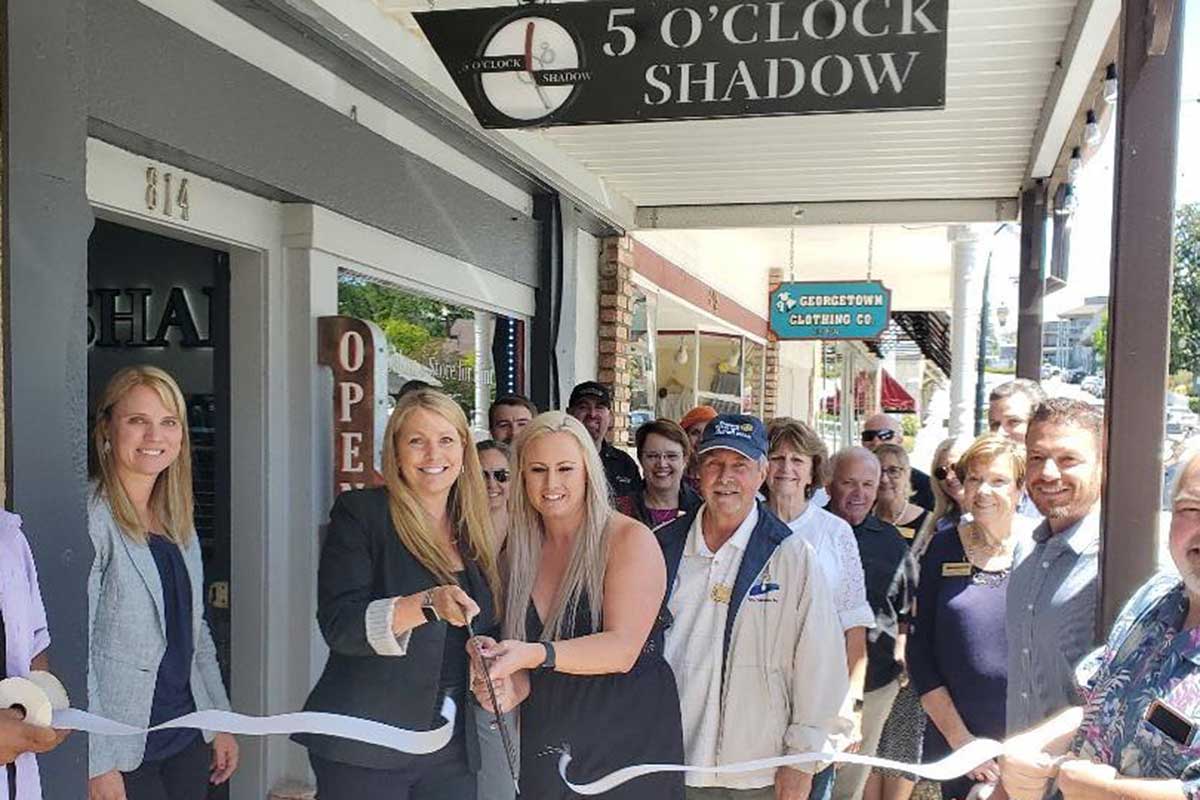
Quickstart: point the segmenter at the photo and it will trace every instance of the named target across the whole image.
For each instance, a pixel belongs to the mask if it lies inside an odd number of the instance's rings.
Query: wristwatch
[[[436,608],[433,601],[433,596],[434,588],[427,589],[422,600],[421,610],[427,623],[437,622],[442,619]]]
[[[545,656],[540,665],[536,668],[540,671],[554,672],[556,665],[556,656],[554,646],[549,642],[540,642],[545,650]]]

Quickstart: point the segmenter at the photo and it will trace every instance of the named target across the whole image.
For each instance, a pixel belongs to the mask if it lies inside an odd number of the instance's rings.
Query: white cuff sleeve
[[[377,654],[385,656],[405,656],[412,631],[407,631],[401,635],[395,635],[392,630],[395,603],[399,598],[394,597],[376,600],[369,603],[365,615],[365,634],[368,642]]]

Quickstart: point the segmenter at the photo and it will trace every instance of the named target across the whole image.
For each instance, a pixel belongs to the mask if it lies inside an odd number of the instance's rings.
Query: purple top
[[[917,617],[906,646],[907,665],[914,688],[919,696],[945,686],[969,732],[978,737],[1004,739],[1005,729],[1005,705],[1007,682],[1006,598],[1009,572],[985,572],[969,564],[957,529],[951,529],[935,534],[922,560],[917,599]],[[923,761],[935,761],[948,754],[950,749],[935,724],[926,725]]]
[[[5,625],[5,674],[10,677],[29,675],[31,660],[49,646],[50,638],[35,565],[26,539],[21,530],[20,516],[0,510],[0,609]],[[16,800],[42,800],[36,756],[26,753],[16,759]],[[0,768],[0,797],[8,798],[7,771]]]

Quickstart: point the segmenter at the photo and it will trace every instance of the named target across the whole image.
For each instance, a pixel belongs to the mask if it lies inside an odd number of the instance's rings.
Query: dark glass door
[[[203,554],[207,614],[227,688],[230,680],[230,527],[229,256],[225,252],[99,220],[89,240],[88,275],[88,340],[89,432],[99,394],[115,371],[128,365],[151,364],[173,375],[185,396],[191,439],[196,528]]]

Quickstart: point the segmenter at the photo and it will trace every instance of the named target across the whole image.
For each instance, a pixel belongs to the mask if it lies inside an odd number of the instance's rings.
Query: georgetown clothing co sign
[[[887,327],[890,317],[891,291],[878,281],[858,282],[788,282],[772,287],[770,295],[770,331],[777,338],[783,340],[798,340],[877,339]]]
[[[739,0],[602,0],[508,7],[420,12],[413,14],[483,127],[498,128],[934,108],[945,107],[948,0],[776,0],[768,3]]]

